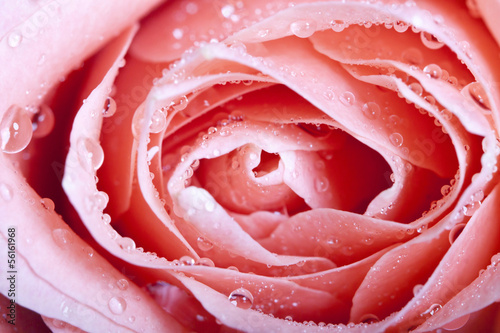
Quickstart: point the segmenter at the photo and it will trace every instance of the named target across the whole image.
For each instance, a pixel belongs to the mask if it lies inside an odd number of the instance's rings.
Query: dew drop
[[[423,315],[428,315],[432,316],[436,314],[438,311],[442,309],[442,306],[439,304],[432,304],[430,308],[423,313]]]
[[[84,168],[88,171],[96,170],[99,169],[103,162],[104,158],[104,153],[102,147],[94,140],[90,138],[85,137],[81,137],[77,143],[78,155],[80,162]]]
[[[465,216],[473,216],[474,213],[478,210],[481,205],[481,202],[479,201],[475,201],[477,202],[472,202],[462,207],[462,211]]]
[[[8,45],[13,48],[15,48],[19,46],[22,41],[22,35],[18,32],[13,32],[9,34],[8,39]]]
[[[230,127],[225,126],[221,128],[219,132],[220,136],[225,137],[230,136],[232,133],[232,131]]]
[[[58,228],[59,229],[54,229],[52,232],[52,236],[54,240],[55,243],[60,247],[64,247],[72,243],[72,236],[70,232],[66,229]]]
[[[456,225],[450,230],[449,236],[449,240],[450,244],[453,244],[457,239],[462,232],[465,227],[465,223],[461,223]]]
[[[135,250],[136,248],[135,241],[128,237],[121,237],[116,240],[121,249],[125,250],[127,252],[131,252]]]
[[[35,110],[35,114],[33,115],[32,122],[33,137],[38,138],[45,137],[53,130],[55,122],[54,114],[52,110],[47,104],[42,104]]]
[[[189,256],[183,256],[179,259],[179,263],[182,265],[191,266],[195,264],[195,260],[191,257]]]
[[[103,117],[110,117],[114,115],[116,111],[117,107],[115,100],[111,97],[107,97],[106,102],[105,100],[104,106],[102,112]]]
[[[417,295],[423,287],[423,285],[421,284],[416,284],[413,288],[413,295],[416,296],[417,296]]]
[[[424,67],[423,72],[429,76],[430,78],[439,79],[440,79],[442,75],[442,71],[440,67],[438,65],[434,64],[430,64]]]
[[[380,320],[377,315],[371,314],[365,314],[360,318],[360,322],[367,324],[372,324],[380,321]]]
[[[228,299],[230,303],[237,307],[244,309],[249,309],[252,307],[253,303],[253,296],[250,291],[244,288],[239,288],[230,293]]]
[[[32,122],[31,124],[30,116],[22,109],[18,106],[12,104],[5,113],[0,124],[0,135],[2,151],[5,153],[16,153],[21,151],[28,146],[33,134]]]
[[[393,25],[394,30],[395,30],[400,33],[402,33],[406,31],[409,27],[409,26],[406,22],[402,21],[395,21]]]
[[[40,200],[43,207],[50,212],[50,211],[54,211],[55,207],[55,205],[53,201],[49,198],[43,198]]]
[[[470,94],[474,101],[478,104],[484,109],[490,111],[491,109],[490,103],[488,99],[487,95],[484,89],[480,83],[479,82],[475,82],[470,84],[468,89]]]
[[[214,262],[210,259],[205,257],[201,257],[203,258],[198,259],[196,263],[197,265],[211,267],[215,267],[215,266]]]
[[[355,97],[354,94],[348,91],[340,95],[339,100],[340,98],[341,103],[347,106],[349,106],[353,105],[355,101]]]
[[[210,240],[207,239],[200,236],[197,240],[197,244],[200,250],[203,251],[208,251],[212,249],[214,245],[213,244]]]
[[[135,322],[136,319],[135,316],[130,316],[128,319],[129,322],[131,323]]]
[[[378,104],[374,102],[367,102],[369,103],[365,103],[362,108],[363,115],[367,118],[371,120],[374,120],[378,118],[380,114],[380,108]]]
[[[392,144],[396,147],[401,147],[403,143],[403,138],[401,134],[397,133],[392,133],[389,137],[390,140]]]
[[[322,193],[327,191],[329,187],[329,181],[326,177],[322,176],[315,179],[315,188],[318,193]]]
[[[125,310],[127,306],[126,300],[121,297],[113,297],[109,300],[108,305],[108,306],[110,310],[113,314],[118,314],[116,315],[122,314]]]
[[[181,96],[179,100],[175,103],[172,106],[175,111],[180,111],[185,110],[189,102],[188,97],[184,95],[185,96]]]
[[[6,202],[11,201],[13,197],[13,191],[10,185],[4,183],[0,183],[0,197]]]
[[[127,290],[129,286],[129,282],[125,279],[119,279],[116,283],[119,289],[122,290]]]
[[[346,27],[346,23],[342,20],[335,20],[331,22],[331,29],[335,32],[339,32],[343,31]]]
[[[427,48],[432,49],[438,49],[444,46],[444,43],[442,42],[433,35],[427,32],[423,31],[421,33],[421,38],[422,42]]]
[[[316,29],[316,25],[313,20],[311,22],[300,20],[302,21],[298,21],[294,22],[290,25],[290,29],[292,33],[296,36],[300,38],[306,38],[310,37],[315,31]]]
[[[418,83],[414,82],[415,83],[412,83],[408,86],[410,90],[416,94],[416,95],[421,96],[423,92],[423,90],[422,86]]]
[[[153,114],[150,122],[150,126],[149,128],[151,133],[159,133],[165,129],[167,125],[167,123],[165,113],[160,110],[155,110]]]

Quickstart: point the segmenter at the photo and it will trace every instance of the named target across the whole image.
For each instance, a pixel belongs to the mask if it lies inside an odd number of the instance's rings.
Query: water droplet
[[[129,322],[131,323],[135,322],[136,319],[135,316],[130,316],[128,319]]]
[[[0,183],[0,196],[3,200],[7,202],[13,199],[13,191],[10,185],[4,183]]]
[[[5,113],[0,124],[0,135],[2,151],[6,153],[17,153],[27,147],[32,138],[33,132],[32,124],[29,116],[26,111],[15,105],[11,105]]]
[[[220,136],[225,137],[230,136],[232,133],[232,131],[230,127],[225,126],[221,128],[219,132]]]
[[[100,191],[98,191],[89,197],[88,202],[88,208],[89,212],[93,210],[102,211],[105,209],[109,201],[109,197],[106,192]]]
[[[114,115],[116,111],[117,107],[115,100],[111,97],[107,97],[106,102],[105,100],[104,106],[102,111],[103,117],[110,117]]]
[[[188,97],[184,95],[185,96],[181,96],[178,101],[173,104],[172,107],[175,111],[180,111],[185,110],[189,102]]]
[[[94,140],[90,138],[85,137],[81,137],[77,143],[78,155],[80,162],[84,168],[88,171],[96,170],[99,169],[103,162],[104,158],[104,153],[102,147]]]
[[[400,33],[402,33],[406,31],[409,27],[409,26],[406,22],[402,21],[395,21],[393,25],[394,30],[395,30]]]
[[[442,75],[442,71],[440,67],[438,65],[434,64],[428,64],[430,65],[425,66],[423,70],[423,72],[429,76],[430,77],[436,79],[440,79]]]
[[[183,256],[179,259],[179,263],[182,265],[184,265],[191,266],[195,264],[195,261],[192,257],[188,256]]]
[[[13,31],[15,32],[10,33],[8,37],[8,45],[13,48],[15,48],[21,44],[23,36],[19,32]]]
[[[40,200],[43,207],[49,211],[54,211],[55,207],[55,205],[53,201],[49,198],[43,198]]]
[[[160,110],[155,110],[153,114],[150,122],[150,126],[149,128],[151,133],[159,133],[165,129],[167,125],[167,123],[165,113]]]
[[[444,196],[448,195],[450,193],[451,187],[450,185],[443,185],[441,188],[441,194]]]
[[[392,144],[396,147],[401,147],[403,143],[403,138],[401,134],[397,133],[392,133],[389,137],[390,140]]]
[[[122,290],[127,290],[129,286],[129,282],[125,279],[119,279],[116,283],[119,289]]]
[[[474,82],[469,85],[469,92],[474,101],[478,104],[483,108],[489,111],[491,110],[491,108],[489,100],[487,95],[484,89],[480,83],[478,82]]]
[[[450,244],[453,244],[457,239],[462,232],[466,225],[464,224],[466,223],[462,223],[455,225],[450,231],[449,236],[449,240]]]
[[[229,4],[225,4],[221,9],[221,12],[222,16],[226,18],[230,18],[232,14],[234,14],[235,9],[233,5]]]
[[[360,322],[367,324],[372,324],[380,321],[380,320],[377,315],[371,314],[365,314],[360,318]]]
[[[108,305],[108,306],[110,310],[113,314],[118,314],[116,315],[122,314],[125,310],[127,306],[126,300],[121,297],[113,297],[109,300]]]
[[[34,110],[34,114],[32,119],[32,123],[33,137],[35,138],[39,138],[47,136],[52,130],[54,126],[55,120],[53,112],[51,108],[48,105],[42,104]]]
[[[422,315],[428,315],[432,316],[436,314],[438,311],[442,309],[442,306],[439,304],[433,304],[429,309],[425,311]]]
[[[339,32],[343,31],[346,27],[346,23],[342,20],[335,20],[331,22],[331,29],[335,32]]]
[[[481,202],[479,201],[475,201],[477,202],[472,202],[462,207],[462,211],[465,216],[471,216],[478,210],[481,205]]]
[[[252,307],[253,303],[253,296],[250,291],[244,288],[240,288],[235,290],[230,294],[228,298],[231,304],[240,308],[245,309],[249,309]]]
[[[340,95],[339,99],[344,105],[349,106],[353,105],[355,101],[355,97],[354,94],[348,91]]]
[[[210,259],[205,257],[201,257],[203,258],[198,259],[196,263],[197,265],[211,267],[215,267],[215,266],[214,262]]]
[[[378,104],[374,102],[367,102],[369,103],[365,103],[362,108],[363,115],[367,118],[371,120],[374,120],[378,118],[380,114],[380,108]]]
[[[213,244],[211,241],[200,236],[197,240],[197,244],[200,250],[203,251],[208,251],[212,249],[214,245]]]
[[[416,95],[421,96],[423,92],[423,90],[422,86],[418,83],[414,82],[409,85],[408,86],[410,90],[416,94]]]
[[[322,176],[315,179],[315,188],[317,192],[322,193],[328,190],[329,186],[329,181],[326,177]]]
[[[316,25],[314,21],[309,22],[307,21],[302,20],[294,22],[290,25],[290,29],[292,33],[296,36],[300,38],[306,38],[310,37],[314,33],[316,29]]]
[[[432,49],[438,49],[444,46],[444,43],[442,42],[433,35],[427,32],[423,31],[421,33],[421,38],[422,42],[427,48]]]
[[[125,250],[127,252],[131,252],[135,250],[136,246],[135,241],[128,237],[121,237],[116,240],[121,249]]]
[[[54,240],[55,243],[60,247],[64,247],[72,243],[72,235],[70,231],[66,229],[58,228],[59,229],[54,229],[52,232],[52,236]]]
[[[413,288],[413,295],[416,296],[417,296],[417,295],[423,287],[423,285],[421,284],[416,284]]]

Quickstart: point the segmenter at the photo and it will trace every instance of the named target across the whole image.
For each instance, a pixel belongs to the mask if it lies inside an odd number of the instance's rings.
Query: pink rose
[[[297,2],[231,1],[112,2],[56,0],[1,4],[2,18],[0,125],[0,199],[1,237],[0,246],[2,330],[28,330],[47,326],[51,331],[123,331],[146,332],[193,331],[298,332],[425,332],[449,330],[492,332],[499,331],[498,304],[500,297],[500,240],[498,171],[499,139],[499,4],[491,1],[351,1]]]

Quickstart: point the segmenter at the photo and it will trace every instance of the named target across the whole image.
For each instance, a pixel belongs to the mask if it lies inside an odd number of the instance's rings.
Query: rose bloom
[[[240,332],[500,332],[500,193],[497,162],[500,151],[499,2],[486,0],[448,1],[242,1],[238,0],[124,1],[21,0],[1,3],[0,194],[1,332],[39,332]]]

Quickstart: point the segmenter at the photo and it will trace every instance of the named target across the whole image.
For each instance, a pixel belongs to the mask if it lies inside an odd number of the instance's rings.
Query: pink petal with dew
[[[102,328],[112,330],[122,329],[131,331],[146,327],[154,331],[163,331],[170,328],[182,329],[173,319],[163,315],[157,305],[142,291],[119,273],[103,258],[71,231],[50,206],[44,204],[39,196],[24,182],[19,174],[13,170],[3,155],[0,159],[2,170],[0,182],[2,191],[2,201],[0,208],[4,226],[0,243],[6,248],[9,239],[8,228],[16,227],[16,269],[20,278],[16,280],[17,288],[23,291],[17,295],[16,302],[42,315],[64,321],[88,331],[94,331]],[[9,288],[8,280],[3,279],[0,285],[1,292],[6,295]],[[156,319],[146,323],[146,314]],[[0,256],[7,262],[7,251]],[[135,320],[129,321],[130,316],[135,316]]]
[[[149,11],[154,6],[158,4],[159,0],[149,0],[145,2],[124,5],[120,3],[104,3],[100,1],[87,1],[83,4],[73,1],[58,1],[46,2],[42,6],[38,2],[24,1],[20,7],[16,2],[15,14],[8,14],[9,17],[20,18],[25,20],[2,19],[1,28],[3,38],[0,44],[0,62],[10,64],[2,71],[0,83],[0,91],[10,93],[2,95],[0,102],[0,109],[1,115],[11,105],[36,105],[40,103],[40,99],[60,80],[72,70],[77,68],[83,60],[92,54],[101,46]],[[2,4],[6,15],[12,8],[7,4]]]

